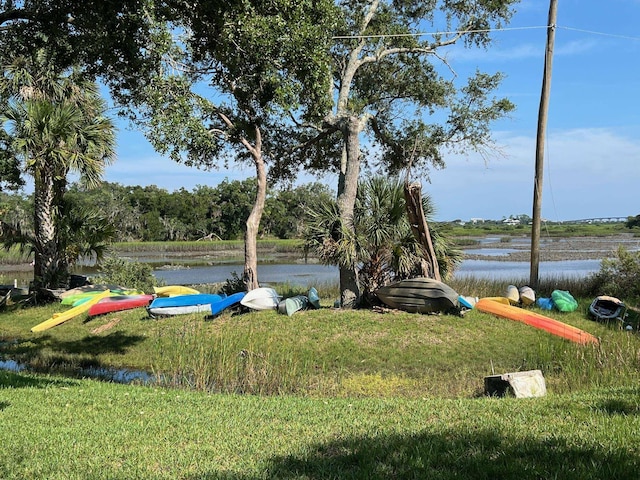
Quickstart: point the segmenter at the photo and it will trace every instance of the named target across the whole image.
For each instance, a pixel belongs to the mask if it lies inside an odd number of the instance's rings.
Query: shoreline
[[[621,246],[631,251],[640,251],[640,238],[628,233],[613,236],[601,237],[549,237],[541,239],[540,250],[540,261],[593,260],[601,260],[614,257],[617,249]],[[530,262],[530,236],[497,238],[493,242],[490,237],[482,237],[482,244],[464,248],[464,260],[482,260],[524,262]],[[491,254],[481,252],[486,249],[490,250]]]
[[[640,251],[640,238],[629,233],[602,237],[548,237],[541,239],[540,250],[540,260],[545,262],[579,260],[601,260],[614,257],[617,249],[621,246],[631,251]],[[524,235],[509,237],[473,237],[480,242],[476,245],[460,247],[464,254],[464,260],[479,260],[513,262],[530,262],[530,237]],[[179,252],[168,251],[160,253],[120,251],[120,257],[142,262],[152,260],[156,263],[166,262],[165,266],[157,269],[167,268],[188,259],[200,258],[210,265],[222,265],[233,259],[243,262],[242,251],[226,250],[227,251]],[[27,273],[33,269],[32,263],[25,262],[17,264],[0,264],[0,273],[5,274],[13,272]],[[263,253],[261,261],[278,259],[297,264],[302,258],[270,251]],[[306,263],[317,263],[315,257],[308,257]]]

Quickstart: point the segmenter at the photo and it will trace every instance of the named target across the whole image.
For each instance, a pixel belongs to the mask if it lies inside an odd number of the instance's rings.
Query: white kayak
[[[259,287],[248,292],[243,298],[240,303],[244,306],[257,311],[265,310],[276,309],[281,298],[273,288],[265,287]]]

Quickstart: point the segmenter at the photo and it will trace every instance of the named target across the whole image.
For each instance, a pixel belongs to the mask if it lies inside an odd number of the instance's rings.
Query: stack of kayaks
[[[90,300],[96,295],[101,293],[106,290],[96,291],[88,292],[66,296],[61,300],[61,305],[70,305],[74,307],[82,304]],[[118,288],[120,289],[109,289],[109,297],[120,296],[131,296],[140,295],[144,293],[138,290],[130,289]]]
[[[309,298],[304,295],[297,295],[292,297],[287,298],[281,301],[278,306],[278,312],[290,316],[296,312],[307,308],[309,304]]]
[[[240,303],[246,292],[239,292],[228,296],[224,295],[199,293],[197,294],[177,295],[169,297],[159,297],[153,300],[147,309],[151,316],[168,316],[181,315],[193,313],[203,313],[207,315],[216,315],[226,309]]]

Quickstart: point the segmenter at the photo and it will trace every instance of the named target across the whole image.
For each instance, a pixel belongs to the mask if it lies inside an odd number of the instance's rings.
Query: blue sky
[[[640,215],[640,0],[559,0],[545,155],[542,206],[543,218],[554,221],[611,216]],[[487,51],[452,49],[447,54],[448,60],[461,78],[477,69],[488,72],[500,71],[507,75],[497,95],[508,97],[516,106],[516,111],[508,118],[495,123],[492,129],[497,148],[488,154],[446,155],[446,169],[431,172],[430,179],[423,180],[423,192],[430,194],[436,206],[436,220],[500,219],[512,215],[531,214],[532,208],[536,133],[547,29],[523,27],[544,27],[547,22],[549,3],[541,0],[525,0],[520,3],[508,30],[494,33],[495,44]],[[220,170],[207,172],[180,165],[155,153],[143,136],[122,123],[118,137],[118,160],[106,170],[106,180],[127,185],[156,185],[171,191],[183,187],[190,190],[197,185],[215,185],[225,179],[243,179],[254,175],[251,169]],[[335,186],[338,180],[327,176],[323,181]],[[301,181],[313,181],[312,177],[304,176]]]

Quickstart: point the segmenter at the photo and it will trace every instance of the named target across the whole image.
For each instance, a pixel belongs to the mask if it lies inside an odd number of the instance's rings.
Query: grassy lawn
[[[83,315],[45,332],[31,333],[30,328],[65,307],[57,304],[0,312],[0,359],[14,359],[46,372],[65,370],[78,373],[86,366],[143,370],[155,374],[155,382],[147,385],[122,385],[59,375],[0,371],[0,479],[140,479],[377,478],[572,479],[637,478],[640,464],[637,436],[640,429],[640,335],[589,320],[587,310],[590,299],[580,299],[580,309],[567,315],[552,311],[549,315],[599,336],[599,346],[579,346],[527,326],[471,310],[464,317],[417,315],[400,312],[344,311],[333,309],[332,292],[321,292],[322,308],[285,316],[274,312],[226,313],[208,321],[197,315],[151,320],[143,309],[102,316],[89,321]],[[484,375],[541,368],[547,382],[548,396],[534,399],[490,398],[482,396]]]
[[[170,479],[345,478],[364,479],[417,478],[530,479],[551,478],[568,479],[637,478],[640,460],[636,439],[640,426],[640,390],[637,386],[527,399],[480,399],[326,398],[239,396],[101,383],[96,381],[0,373],[0,440],[3,446],[0,469],[2,479]]]

